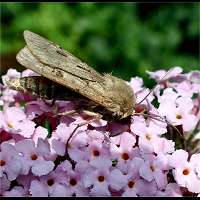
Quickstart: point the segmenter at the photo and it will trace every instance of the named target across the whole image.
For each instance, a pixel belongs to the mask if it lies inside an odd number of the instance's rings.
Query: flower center
[[[10,122],[7,124],[9,128],[13,128],[14,127],[12,123]]]
[[[129,188],[133,188],[135,184],[135,182],[133,181],[129,181],[128,186]]]
[[[151,164],[150,168],[152,171],[153,173],[155,170],[154,165],[153,167]]]
[[[100,154],[98,150],[94,150],[93,153],[94,156],[99,156]]]
[[[105,176],[99,176],[98,179],[99,182],[103,182],[105,178],[103,177]]]
[[[32,154],[34,155],[31,155],[31,159],[33,160],[37,160],[37,158],[38,158],[36,154]]]
[[[71,186],[75,186],[77,183],[77,181],[73,178],[71,179],[70,180],[70,184]]]
[[[121,157],[122,157],[123,160],[128,160],[129,159],[129,155],[127,153],[123,153]]]
[[[49,179],[47,182],[48,185],[51,186],[54,184],[54,180],[53,179]]]
[[[176,117],[178,119],[182,119],[182,116],[179,114],[177,114]]]
[[[146,139],[150,141],[151,139],[151,135],[150,134],[146,134]]]
[[[0,166],[4,166],[6,162],[4,160],[0,160]]]
[[[188,175],[190,172],[190,170],[186,168],[186,169],[183,170],[183,174],[186,175]]]

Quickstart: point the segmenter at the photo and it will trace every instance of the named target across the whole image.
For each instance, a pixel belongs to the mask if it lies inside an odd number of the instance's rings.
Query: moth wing
[[[83,79],[96,82],[103,82],[103,76],[85,63],[67,51],[63,49],[58,45],[28,30],[24,30],[24,38],[26,42],[28,48],[31,52],[39,61],[45,65],[47,65],[51,66],[55,68],[58,68],[70,74],[73,74],[74,76],[78,76]]]
[[[97,103],[98,104],[105,106],[105,96],[103,95],[105,92],[104,84],[97,82],[93,83],[95,82],[88,80],[84,80],[83,78],[79,77],[75,74],[76,75],[67,72],[64,70],[59,68],[55,68],[50,65],[46,65],[40,62],[32,53],[26,46],[24,48],[20,50],[16,57],[18,62],[25,67],[41,75],[74,91],[81,94],[82,95]]]

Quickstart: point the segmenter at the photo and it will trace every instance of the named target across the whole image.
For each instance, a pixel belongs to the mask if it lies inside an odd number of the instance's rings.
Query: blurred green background
[[[146,70],[168,69],[174,66],[180,66],[184,68],[185,72],[199,68],[200,64],[199,53],[200,19],[200,3],[91,3],[45,3],[1,3],[1,37],[0,41],[1,47],[1,74],[4,74],[9,67],[18,68],[20,70],[24,69],[17,66],[15,57],[17,52],[25,45],[23,37],[23,30],[28,29],[41,35],[57,43],[96,69],[101,72],[111,72],[117,76],[127,80],[134,76],[142,76],[148,86],[152,85],[151,81],[147,79]]]

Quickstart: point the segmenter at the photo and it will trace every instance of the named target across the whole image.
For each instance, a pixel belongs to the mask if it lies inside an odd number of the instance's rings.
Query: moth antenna
[[[173,69],[173,68],[169,70],[157,83],[150,91],[139,103],[136,104],[139,105],[145,100],[146,100],[146,99],[155,89],[162,81]]]
[[[178,129],[178,128],[173,125],[164,117],[154,114],[150,115],[152,114],[140,113],[135,113],[131,116],[135,116],[133,115],[137,116],[141,115],[145,117],[150,117],[151,118],[167,124],[167,125],[172,127],[178,132],[181,137],[181,138],[185,138],[183,136]]]

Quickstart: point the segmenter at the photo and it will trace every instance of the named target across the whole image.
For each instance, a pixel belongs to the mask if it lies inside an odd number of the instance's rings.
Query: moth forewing
[[[35,57],[42,63],[50,66],[53,68],[57,68],[67,72],[68,73],[75,75],[86,80],[88,80],[98,82],[103,82],[103,76],[85,63],[70,53],[63,49],[58,45],[36,34],[26,30],[25,32],[24,30],[24,38],[26,42],[28,48]]]
[[[80,94],[94,102],[104,108],[106,109],[103,113],[119,119],[125,118],[131,115],[134,107],[135,100],[133,92],[131,88],[126,84],[124,80],[107,74],[106,75],[102,75],[87,65],[71,54],[66,51],[62,49],[57,45],[40,36],[29,31],[25,31],[24,36],[27,44],[17,55],[17,59],[20,64],[51,80],[68,88]]]

